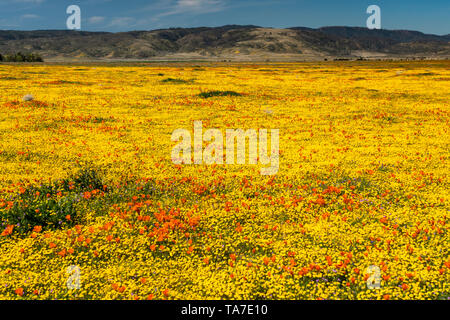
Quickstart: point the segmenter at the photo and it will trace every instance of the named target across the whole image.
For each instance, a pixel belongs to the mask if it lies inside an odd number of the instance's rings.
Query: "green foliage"
[[[4,56],[0,54],[0,61],[9,62],[43,62],[43,61],[42,57],[37,54],[33,53],[24,54],[20,52],[17,52],[19,53],[4,55]]]
[[[77,224],[81,222],[82,218],[78,207],[91,201],[91,197],[84,197],[85,193],[97,190],[104,193],[108,189],[103,187],[103,183],[97,170],[90,168],[84,168],[68,179],[65,179],[52,184],[42,184],[38,186],[30,186],[20,192],[12,201],[12,205],[8,208],[0,209],[0,219],[2,227],[9,225],[15,225],[14,229],[20,233],[25,233],[31,231],[36,226],[41,226],[43,230],[52,230]],[[66,218],[70,215],[70,219]]]
[[[163,80],[160,82],[167,83],[188,83],[188,81],[181,79],[168,78]]]
[[[66,179],[62,181],[63,186],[65,191],[72,190],[79,192],[83,192],[96,189],[103,189],[103,183],[102,179],[98,170],[88,167],[86,167],[81,169],[74,175],[69,179]]]
[[[75,205],[79,198],[74,194],[69,194],[58,199],[54,197],[49,198],[45,195],[33,196],[28,195],[20,195],[9,210],[1,213],[1,217],[2,223],[9,225],[15,225],[15,230],[17,230],[21,233],[25,233],[32,230],[36,226],[41,226],[44,230],[53,229],[57,229],[68,224],[73,225],[77,219]],[[70,221],[65,218],[70,215]]]
[[[203,92],[198,95],[199,96],[203,98],[208,98],[218,96],[241,96],[242,94],[232,91],[210,91],[206,92]]]

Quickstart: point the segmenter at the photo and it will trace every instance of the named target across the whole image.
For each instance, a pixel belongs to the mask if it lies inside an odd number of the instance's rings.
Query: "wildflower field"
[[[350,62],[261,64],[181,63],[126,65],[0,65],[0,299],[450,299],[449,216],[449,165],[450,62],[362,62]],[[204,128],[279,128],[280,149],[279,170],[276,175],[262,176],[259,165],[174,165],[171,160],[171,133],[177,128],[191,129],[195,120],[202,120]],[[73,276],[79,277],[78,287],[71,287]],[[22,100],[27,93],[35,99]]]

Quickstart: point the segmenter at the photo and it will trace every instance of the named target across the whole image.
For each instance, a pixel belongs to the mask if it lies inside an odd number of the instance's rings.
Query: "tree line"
[[[17,52],[19,53],[11,54],[6,54],[4,55],[0,54],[0,61],[7,62],[43,62],[43,60],[41,56],[35,53],[29,53],[23,54],[25,53]]]

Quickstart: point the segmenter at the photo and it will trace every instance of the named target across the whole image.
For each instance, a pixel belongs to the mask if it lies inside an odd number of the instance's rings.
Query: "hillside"
[[[265,28],[254,26],[244,26],[230,25],[220,27],[176,28],[146,31],[137,31],[117,33],[58,30],[18,31],[0,31],[0,53],[33,52],[40,54],[48,61],[54,60],[131,59],[160,60],[244,60],[315,60],[349,58],[450,58],[450,35],[442,36],[425,34],[416,31],[398,30],[372,30],[356,27],[325,27],[316,29],[297,27],[287,29]]]

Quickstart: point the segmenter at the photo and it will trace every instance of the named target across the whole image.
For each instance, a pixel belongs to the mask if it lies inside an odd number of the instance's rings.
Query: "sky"
[[[366,20],[370,15],[365,12],[369,5],[378,5],[381,10],[381,29],[406,29],[441,35],[450,34],[450,0],[389,0],[383,1],[367,0],[80,0],[0,0],[0,30],[35,30],[66,29],[66,21],[70,15],[65,12],[69,5],[78,5],[81,10],[81,31],[100,31],[115,32],[159,29],[173,27],[194,27],[205,26],[212,27],[233,24],[280,28],[285,28],[299,26],[315,28],[325,26],[355,26],[366,27]]]

